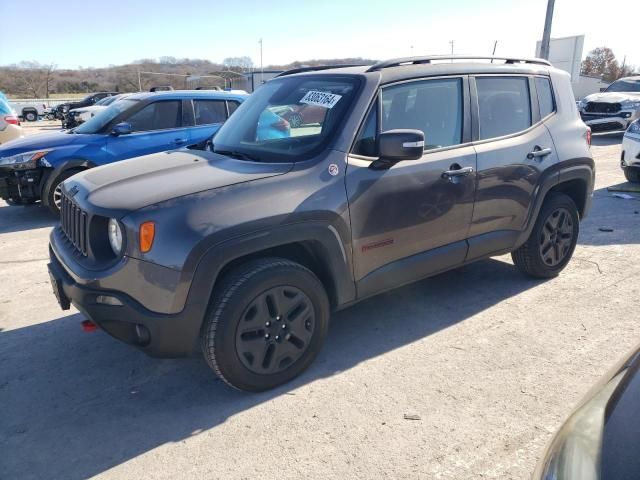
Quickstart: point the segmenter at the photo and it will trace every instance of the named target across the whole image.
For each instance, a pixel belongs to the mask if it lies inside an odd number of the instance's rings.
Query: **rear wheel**
[[[538,278],[551,278],[557,276],[566,266],[570,260],[576,245],[579,229],[579,218],[577,209],[572,199],[564,194],[552,192],[547,196],[528,240],[520,247],[512,253],[512,258],[517,268],[527,275]]]
[[[23,116],[26,121],[32,122],[36,121],[38,117],[37,112],[33,111],[25,111],[24,113],[23,111]]]
[[[628,167],[624,169],[624,173],[627,180],[628,181],[634,183],[640,183],[640,168],[630,168]]]
[[[290,381],[301,373],[312,363],[320,349],[327,334],[329,319],[329,303],[323,285],[313,273],[302,265],[281,258],[267,258],[249,262],[230,272],[216,289],[210,308],[202,328],[201,343],[204,356],[210,366],[223,381],[237,389],[249,391],[260,391],[269,389]]]

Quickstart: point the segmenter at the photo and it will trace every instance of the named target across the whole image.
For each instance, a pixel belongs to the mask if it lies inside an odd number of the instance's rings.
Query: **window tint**
[[[480,123],[480,139],[493,138],[525,130],[531,125],[531,114],[528,81],[527,77],[480,77],[475,80],[477,85]]]
[[[378,103],[376,102],[369,113],[362,129],[358,137],[354,146],[353,153],[360,155],[369,156],[373,157],[377,155],[376,141],[377,129],[377,117]]]
[[[218,123],[223,123],[226,119],[226,108],[224,100],[194,100],[195,121],[197,125],[204,125]]]
[[[541,118],[543,118],[555,111],[554,101],[550,83],[549,79],[541,77],[536,77],[535,80]]]
[[[153,103],[148,105],[138,112],[133,115],[127,120],[132,126],[132,131],[146,131],[179,128],[181,125],[181,101],[162,101]]]
[[[228,101],[227,104],[228,108],[229,116],[234,113],[237,108],[239,107],[239,103],[235,101]]]
[[[438,79],[402,84],[384,89],[382,96],[382,132],[394,129],[417,129],[423,131],[425,136],[425,149],[444,147],[461,143],[463,110],[462,105],[462,86],[461,79]]]

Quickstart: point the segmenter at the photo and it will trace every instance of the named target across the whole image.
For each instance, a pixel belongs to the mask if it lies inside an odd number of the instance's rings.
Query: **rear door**
[[[542,176],[550,173],[549,167],[558,162],[552,138],[541,118],[534,79],[525,75],[501,76],[491,75],[481,75],[471,78],[472,103],[474,108],[474,134],[477,157],[477,188],[469,241],[470,245],[469,259],[511,247],[520,232],[524,229]]]
[[[406,82],[383,88],[376,107],[372,109],[349,156],[346,183],[351,220],[355,269],[359,295],[365,296],[393,285],[404,283],[462,262],[466,253],[466,238],[472,216],[475,182],[476,155],[471,142],[468,84],[466,77],[447,77]],[[385,170],[372,169],[371,164],[376,158],[376,132],[394,129],[419,129],[425,134],[425,150],[421,159],[409,161],[402,161]],[[460,170],[460,175],[447,177],[445,172]],[[432,256],[419,254],[433,252]]]
[[[226,120],[229,115],[226,100],[204,99],[192,99],[194,118],[194,122],[195,126],[191,128],[192,144],[199,144],[209,139],[220,127]]]
[[[107,148],[114,160],[119,160],[183,147],[189,144],[191,139],[188,127],[183,125],[182,100],[164,100],[150,103],[123,120],[131,124],[133,133],[117,136],[108,136]]]

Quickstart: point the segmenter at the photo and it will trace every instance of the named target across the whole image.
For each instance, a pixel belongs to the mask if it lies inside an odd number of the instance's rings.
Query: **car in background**
[[[203,146],[248,95],[201,91],[169,91],[165,92],[133,94],[127,98],[113,103],[88,121],[73,129],[38,135],[15,141],[5,147],[0,145],[0,197],[15,203],[27,203],[39,200],[55,214],[59,214],[61,198],[60,184],[66,179],[83,170],[138,156],[186,147]]]
[[[68,102],[59,104],[51,110],[54,112],[56,118],[60,120],[64,120],[65,116],[70,110],[74,109],[88,106],[93,105],[104,98],[119,94],[116,92],[97,92],[87,96],[81,100],[74,102]]]
[[[637,479],[640,471],[640,376],[638,372],[640,365],[640,346],[637,346],[604,376],[589,392],[553,437],[537,467],[533,479],[538,480],[589,480],[604,479],[608,480]]]
[[[24,136],[19,119],[15,111],[11,107],[7,101],[0,97],[0,145]]]
[[[640,183],[640,119],[631,123],[624,135],[622,144],[621,161],[621,168],[622,168],[626,178],[629,182]]]
[[[37,121],[40,117],[45,115],[48,109],[47,105],[41,102],[31,101],[10,101],[10,105],[17,114],[26,121],[31,122]]]
[[[593,133],[622,131],[626,130],[631,123],[640,117],[640,75],[618,79],[601,92],[588,95],[578,102],[578,106],[582,119],[591,129]]]
[[[63,122],[63,128],[73,128],[87,121],[101,111],[105,109],[114,102],[127,97],[130,94],[121,94],[107,97],[100,100],[93,105],[85,107],[76,108],[69,111]]]

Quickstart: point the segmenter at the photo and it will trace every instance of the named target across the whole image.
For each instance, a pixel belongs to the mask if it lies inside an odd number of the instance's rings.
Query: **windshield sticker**
[[[341,95],[311,90],[306,93],[299,103],[302,103],[310,105],[314,105],[322,107],[329,109],[333,108],[342,97]]]

